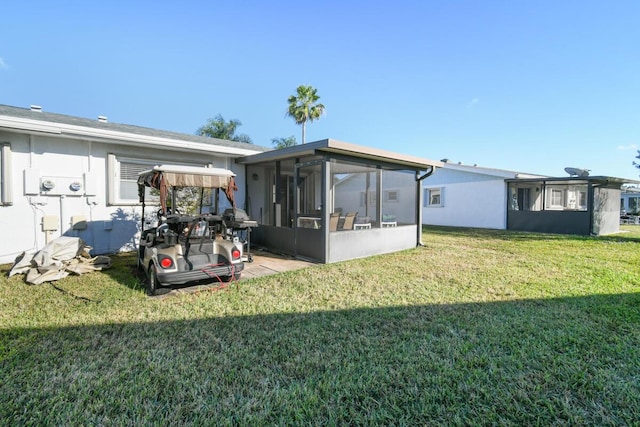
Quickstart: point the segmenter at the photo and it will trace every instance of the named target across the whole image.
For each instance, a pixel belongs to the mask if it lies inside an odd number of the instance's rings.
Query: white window
[[[550,195],[549,206],[552,208],[561,208],[564,206],[563,201],[563,191],[558,189],[551,189],[550,191]]]
[[[385,192],[385,202],[398,202],[399,200],[399,192],[396,190],[388,190],[386,191]]]
[[[117,156],[113,154],[109,154],[107,163],[109,176],[108,201],[109,205],[116,205],[120,204],[127,205],[139,203],[137,179],[140,172],[151,169],[156,165],[167,163],[158,160],[140,159]],[[146,202],[159,200],[159,196],[149,187],[145,187],[145,198]],[[186,166],[207,166],[204,164],[191,164],[171,162],[173,164],[178,164]]]
[[[11,167],[11,147],[9,143],[2,143],[0,146],[0,204],[4,206],[13,204],[12,189],[12,183],[11,178],[12,174]]]
[[[580,191],[579,194],[579,205],[580,209],[585,210],[587,209],[587,192],[585,191]]]
[[[120,157],[113,154],[108,154],[108,173],[109,177],[108,188],[108,202],[110,205],[125,204],[135,204],[139,203],[137,180],[137,173],[147,170],[160,163],[148,160]],[[152,197],[147,189],[147,195]]]
[[[424,207],[440,207],[444,206],[443,201],[443,188],[426,188],[424,191]]]

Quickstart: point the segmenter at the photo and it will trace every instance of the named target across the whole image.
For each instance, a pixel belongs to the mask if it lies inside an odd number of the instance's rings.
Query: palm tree
[[[252,144],[252,141],[250,137],[244,134],[236,134],[236,130],[242,123],[236,119],[232,119],[227,122],[219,113],[215,118],[210,118],[205,125],[201,126],[196,132],[196,135],[241,142]]]
[[[302,125],[302,145],[306,142],[305,136],[306,132],[306,122],[311,122],[321,117],[325,111],[324,105],[320,103],[316,103],[320,97],[317,94],[317,90],[311,86],[302,85],[297,87],[296,91],[297,95],[292,95],[288,97],[289,108],[288,106],[287,116],[292,117],[296,123]]]
[[[286,138],[282,137],[278,138],[273,138],[271,141],[272,143],[277,149],[289,147],[297,145],[297,142],[295,136],[291,136]]]

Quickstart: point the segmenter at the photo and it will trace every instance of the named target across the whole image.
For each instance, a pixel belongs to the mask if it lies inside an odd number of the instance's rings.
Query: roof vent
[[[42,107],[38,105],[30,105],[30,110],[36,112],[42,112]]]
[[[99,115],[98,117],[98,121],[102,123],[107,123],[108,121],[108,120],[107,116],[105,116]]]

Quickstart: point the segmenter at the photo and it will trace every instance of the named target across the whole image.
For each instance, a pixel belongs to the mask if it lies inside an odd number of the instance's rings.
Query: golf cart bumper
[[[187,283],[215,279],[232,278],[240,274],[244,269],[244,263],[236,263],[238,264],[227,265],[207,266],[189,271],[180,271],[163,273],[161,270],[157,272],[158,281],[160,286],[185,284]]]

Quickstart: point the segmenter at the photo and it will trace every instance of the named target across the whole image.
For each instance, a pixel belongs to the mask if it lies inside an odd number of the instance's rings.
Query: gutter
[[[246,156],[261,153],[261,151],[256,150],[222,146],[197,142],[145,135],[103,129],[89,128],[81,126],[58,123],[54,124],[28,119],[0,116],[0,128],[10,132],[31,133],[29,132],[41,133],[74,139],[89,140],[97,142],[139,147],[142,145],[160,147],[170,150],[184,151],[186,149],[207,153],[227,154],[233,156]]]
[[[422,242],[422,233],[423,193],[421,184],[423,180],[429,177],[434,173],[436,168],[434,166],[430,166],[426,173],[419,177],[416,171],[417,206],[416,207],[416,216],[418,220],[416,246],[421,247],[427,246]]]

